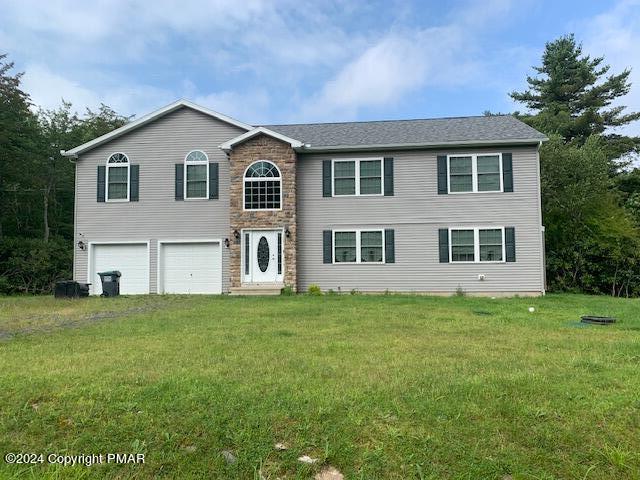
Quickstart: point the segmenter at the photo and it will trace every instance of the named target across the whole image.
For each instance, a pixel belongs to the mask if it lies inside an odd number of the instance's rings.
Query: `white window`
[[[123,153],[114,153],[108,158],[106,169],[106,179],[107,201],[129,201],[130,166],[128,157]]]
[[[332,160],[332,174],[333,196],[361,195],[382,195],[384,191],[384,186],[383,163],[381,158],[365,158],[361,159]]]
[[[209,167],[207,154],[200,150],[193,150],[186,155],[185,160],[185,167],[186,173],[184,177],[184,199],[207,199],[209,187]]]
[[[499,192],[503,191],[502,171],[502,156],[499,152],[495,154],[448,155],[448,162],[449,193],[488,192]]]
[[[246,170],[244,176],[244,210],[277,210],[281,209],[281,174],[276,165],[271,162],[262,160],[252,163]]]
[[[504,227],[491,227],[485,228],[475,227],[473,228],[454,228],[449,230],[449,245],[451,262],[505,262],[505,240]]]
[[[333,232],[333,257],[334,263],[384,263],[385,259],[384,230],[338,230]]]

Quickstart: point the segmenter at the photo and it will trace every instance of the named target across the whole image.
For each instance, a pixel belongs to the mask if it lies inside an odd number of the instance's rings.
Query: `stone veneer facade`
[[[297,219],[296,214],[296,153],[289,144],[264,135],[258,135],[236,146],[229,152],[230,168],[230,233],[229,264],[230,284],[232,288],[242,287],[241,268],[241,241],[234,238],[234,231],[242,232],[244,228],[257,229],[281,229],[289,229],[290,237],[283,236],[283,260],[284,264],[283,283],[297,289],[296,262]],[[282,209],[275,211],[244,211],[243,200],[244,172],[251,163],[260,160],[270,161],[279,167],[282,177]]]

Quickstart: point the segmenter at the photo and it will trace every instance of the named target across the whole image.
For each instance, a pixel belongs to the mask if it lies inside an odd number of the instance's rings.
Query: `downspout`
[[[541,176],[540,157],[539,152],[543,142],[541,140],[538,142],[537,153],[538,188],[539,190],[538,202],[540,225],[540,232],[541,252],[542,256],[541,260],[542,274],[542,286],[543,290],[541,294],[545,295],[547,288],[546,265],[546,243],[545,226],[543,225],[542,212],[542,203],[541,180]]]
[[[77,155],[67,155],[65,150],[60,150],[60,154],[63,156],[67,156],[69,161],[74,165],[74,205],[73,216],[74,214],[73,223],[74,227],[73,232],[73,237],[72,244],[73,254],[72,277],[75,281],[77,279],[76,274],[77,254],[76,243],[76,239],[78,235],[77,230],[77,159],[78,159]]]

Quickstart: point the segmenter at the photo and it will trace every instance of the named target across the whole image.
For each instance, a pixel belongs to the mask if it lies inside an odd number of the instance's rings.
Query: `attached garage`
[[[147,242],[137,243],[89,243],[89,277],[88,281],[91,285],[90,293],[97,295],[102,293],[101,281],[98,272],[117,270],[121,272],[120,289],[120,294],[149,294],[149,246]]]
[[[222,294],[222,249],[220,241],[197,241],[159,241],[159,255],[158,293],[195,294]]]

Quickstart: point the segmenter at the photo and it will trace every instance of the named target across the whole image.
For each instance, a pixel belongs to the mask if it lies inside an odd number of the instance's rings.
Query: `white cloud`
[[[23,87],[25,91],[29,92],[34,105],[47,109],[53,109],[61,105],[62,100],[72,103],[74,109],[80,113],[84,112],[86,108],[95,109],[100,103],[104,103],[112,107],[117,111],[125,115],[142,114],[171,102],[176,96],[168,91],[150,86],[137,84],[127,85],[121,85],[116,88],[105,88],[98,92],[82,86],[76,81],[50,71],[47,67],[39,64],[29,64],[23,78]]]
[[[195,96],[194,102],[247,123],[254,125],[268,123],[269,120],[267,114],[270,104],[270,98],[266,91],[262,89],[254,89],[245,92],[225,91]]]
[[[619,73],[626,68],[633,69],[629,79],[632,84],[631,90],[628,95],[616,102],[617,105],[625,105],[629,107],[629,111],[640,111],[640,0],[619,1],[612,9],[578,26],[578,39],[584,39],[583,51],[593,57],[604,56],[604,63],[611,65],[610,73]],[[629,125],[615,130],[619,134],[640,136],[640,122],[635,122]]]
[[[247,112],[253,121],[268,120],[266,112],[271,105],[265,91],[280,92],[281,96],[296,96],[300,81],[321,70],[325,72],[344,62],[366,41],[366,34],[350,31],[338,25],[331,16],[350,6],[342,2],[300,3],[295,0],[247,0],[240,3],[235,0],[192,0],[185,2],[158,0],[151,5],[143,0],[98,0],[90,2],[78,2],[74,0],[0,0],[0,38],[19,69],[26,71],[25,87],[36,103],[48,108],[58,105],[61,97],[72,101],[78,111],[102,101],[124,113],[144,114],[149,105],[157,106],[183,96],[231,106],[231,113]],[[286,105],[278,104],[279,109],[292,108],[291,102]],[[231,105],[233,95],[242,105]],[[257,102],[255,107],[246,106],[249,100]],[[220,105],[210,105],[220,110]]]
[[[362,106],[376,106],[390,103],[419,86],[423,81],[427,65],[419,47],[408,38],[400,36],[390,35],[368,49],[353,61],[345,66],[337,75],[325,85],[314,107],[329,112],[343,109],[350,110],[351,116]]]
[[[108,63],[143,60],[150,53],[162,61],[162,56],[156,53],[169,43],[171,38],[176,36],[191,47],[183,52],[185,56],[251,49],[258,49],[275,61],[290,64],[310,65],[319,62],[330,62],[348,51],[347,34],[333,24],[323,13],[324,5],[302,5],[294,0],[282,0],[275,2],[264,0],[193,0],[182,2],[171,0],[155,0],[152,6],[145,0],[100,0],[88,2],[78,2],[74,0],[26,0],[18,1],[0,0],[0,7],[4,20],[0,25],[0,38],[7,35],[23,41],[14,41],[11,47],[29,49],[31,53],[45,54],[53,59],[79,61],[90,63]]]
[[[27,65],[25,74],[23,78],[23,86],[24,90],[30,93],[32,102],[36,105],[46,109],[52,109],[60,105],[62,100],[68,101],[72,102],[75,108],[83,109],[88,106],[93,107],[100,103],[99,96],[95,93],[86,88],[82,87],[79,83],[56,74],[50,71],[44,66],[36,64]]]
[[[492,2],[469,5],[463,9],[464,14],[453,17],[449,23],[439,27],[408,30],[392,30],[367,48],[349,62],[314,95],[305,109],[305,115],[318,119],[355,118],[360,109],[367,107],[378,107],[391,104],[426,86],[456,86],[480,82],[484,74],[485,63],[476,58],[474,43],[483,30],[483,24],[493,24],[511,8],[510,0],[497,0]]]
[[[255,124],[268,123],[267,111],[270,105],[270,98],[265,89],[253,89],[244,92],[226,91],[207,93],[201,93],[189,79],[184,80],[175,91],[165,90],[146,85],[133,84],[128,86],[123,85],[98,92],[82,87],[79,83],[50,71],[44,65],[32,64],[27,66],[23,82],[24,90],[30,92],[33,104],[46,109],[55,109],[61,105],[62,100],[72,103],[74,109],[82,114],[86,108],[94,109],[101,103],[105,103],[124,115],[135,115],[140,116],[170,103],[178,98],[188,98],[199,104],[246,122]]]

